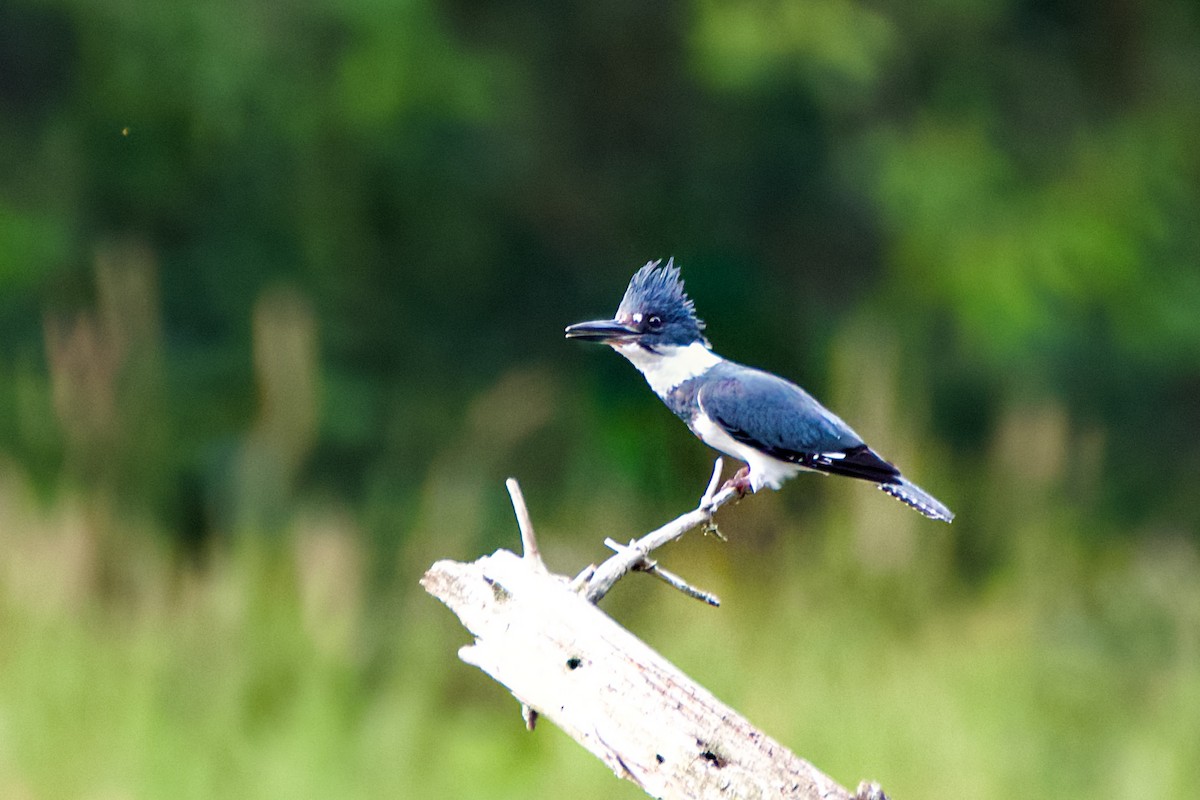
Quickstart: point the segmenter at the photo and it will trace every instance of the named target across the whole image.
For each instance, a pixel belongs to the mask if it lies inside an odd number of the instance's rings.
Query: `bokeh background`
[[[715,611],[633,575],[604,608],[754,722],[845,784],[876,778],[896,797],[1182,797],[1200,783],[1200,14],[1192,2],[962,0],[578,2],[8,0],[0,6],[0,796],[8,798],[640,798],[549,724],[526,734],[511,696],[454,656],[468,635],[416,582],[435,558],[469,559],[518,542],[502,479],[521,480],[552,568],[571,573],[604,555],[603,537],[630,538],[692,507],[707,480],[712,459],[615,353],[562,340],[565,324],[611,314],[632,271],[650,258],[676,257],[718,352],[798,380],[959,514],[952,527],[929,522],[861,483],[804,477],[722,513],[726,544],[697,535],[664,551],[663,563],[724,598]]]

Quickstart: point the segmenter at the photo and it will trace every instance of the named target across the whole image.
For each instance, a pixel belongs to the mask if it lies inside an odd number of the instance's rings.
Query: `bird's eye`
[[[661,329],[663,322],[661,316],[653,314],[646,317],[646,323],[649,328],[653,330]]]

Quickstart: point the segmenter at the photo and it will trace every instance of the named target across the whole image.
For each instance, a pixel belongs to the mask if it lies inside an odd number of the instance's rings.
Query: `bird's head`
[[[577,323],[566,328],[566,337],[616,346],[636,345],[649,352],[660,352],[663,348],[684,347],[699,343],[708,348],[708,342],[703,334],[704,322],[696,316],[693,302],[685,292],[679,269],[669,259],[665,266],[658,260],[649,262],[634,274],[613,319]]]

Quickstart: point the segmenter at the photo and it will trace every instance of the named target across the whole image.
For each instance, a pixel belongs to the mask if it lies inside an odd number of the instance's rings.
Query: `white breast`
[[[773,489],[779,489],[783,482],[793,477],[803,469],[800,465],[779,460],[758,451],[751,447],[736,440],[701,410],[689,425],[700,439],[710,446],[726,454],[745,462],[749,467],[749,477],[752,490],[756,492],[764,486],[769,486]]]

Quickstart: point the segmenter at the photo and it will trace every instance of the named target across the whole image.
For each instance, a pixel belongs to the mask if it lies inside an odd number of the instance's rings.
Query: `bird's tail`
[[[931,519],[944,521],[948,523],[953,520],[954,514],[945,505],[916,485],[901,476],[897,476],[893,482],[878,483],[880,489]]]

